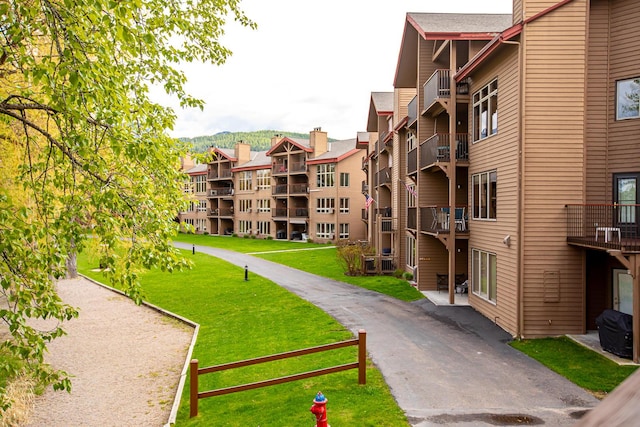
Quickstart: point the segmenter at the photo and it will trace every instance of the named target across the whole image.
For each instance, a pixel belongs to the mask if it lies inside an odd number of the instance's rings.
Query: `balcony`
[[[234,192],[233,188],[225,187],[216,187],[210,189],[207,194],[208,197],[210,197],[233,196]]]
[[[302,161],[298,162],[292,162],[290,165],[289,172],[293,174],[294,173],[306,173],[307,171],[307,166],[305,161]]]
[[[211,217],[233,217],[234,211],[233,207],[228,207],[230,208],[218,208],[212,209],[208,212],[208,216]]]
[[[640,253],[640,227],[638,223],[640,216],[640,205],[634,204],[623,205],[617,204],[610,205],[604,204],[588,204],[584,205],[566,205],[567,219],[567,242],[578,246],[606,250],[619,250],[626,253]]]
[[[376,172],[374,180],[374,181],[377,187],[378,186],[391,183],[391,169],[389,168],[384,168],[377,172]]]
[[[361,219],[364,221],[368,221],[368,209],[361,209]]]
[[[423,169],[438,162],[451,162],[450,147],[450,142],[451,134],[445,133],[440,133],[432,136],[420,144],[420,169]],[[457,161],[468,161],[468,134],[464,133],[455,133],[456,143],[456,150],[455,157]]]
[[[278,184],[272,186],[272,195],[286,195],[288,192],[288,185],[286,184]]]
[[[424,110],[423,113],[428,113],[433,115],[437,115],[446,108],[447,101],[451,96],[451,74],[449,69],[438,69],[432,74],[423,87],[424,102],[423,106]],[[467,95],[469,88],[468,83],[465,81],[457,84],[456,89],[456,94]]]
[[[450,206],[436,206],[420,207],[420,231],[426,233],[432,234],[449,233],[450,229]],[[455,229],[456,233],[468,233],[468,206],[459,206],[455,208]]]
[[[361,263],[364,274],[390,274],[394,273],[397,268],[397,260],[395,256],[389,255],[362,255]]]
[[[413,230],[417,230],[417,208],[413,207],[409,207],[407,210],[407,228]]]
[[[417,168],[418,164],[417,157],[417,151],[418,151],[417,147],[408,152],[407,159],[407,174],[409,175],[413,175],[417,173]]]
[[[410,102],[408,105],[408,119],[407,126],[409,127],[413,127],[417,120],[418,114],[417,105],[418,103],[417,96],[414,96],[414,97]]]
[[[305,219],[309,217],[309,209],[305,207],[296,207],[292,208],[279,208],[271,209],[273,219],[274,218],[305,218]]]
[[[226,179],[231,179],[232,177],[232,172],[230,168],[225,168],[227,169],[221,169],[219,172],[213,171],[210,172],[207,178],[208,181],[212,181]]]
[[[289,187],[289,193],[292,194],[305,194],[309,192],[309,190],[308,183],[296,183],[294,184],[290,184]]]

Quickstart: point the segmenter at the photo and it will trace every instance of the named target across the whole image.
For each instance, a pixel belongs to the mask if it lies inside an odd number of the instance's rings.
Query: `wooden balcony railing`
[[[397,257],[390,255],[362,255],[362,259],[361,261],[364,274],[392,274],[397,268]]]
[[[233,188],[225,187],[213,187],[215,188],[211,188],[208,192],[209,197],[230,196],[234,194],[234,192]]]
[[[412,174],[416,174],[418,169],[418,161],[417,154],[418,150],[417,147],[408,152],[407,159],[407,174],[412,175]]]
[[[418,98],[417,95],[409,102],[408,107],[408,126],[412,126],[415,121],[417,120],[418,115],[417,102]]]
[[[272,208],[271,211],[274,218],[278,217],[282,218],[286,217],[293,218],[309,218],[309,209],[305,207],[295,207],[293,208]]]
[[[411,207],[407,209],[407,227],[408,229],[417,230],[417,208],[413,207]]]
[[[423,108],[426,109],[430,107],[437,98],[450,98],[450,70],[446,69],[437,69],[425,83],[423,87],[424,103]]]
[[[566,205],[567,221],[567,242],[578,245],[607,249],[616,249],[625,252],[640,252],[640,226],[638,222],[640,218],[640,204],[594,204],[574,205]]]
[[[389,168],[384,168],[377,172],[376,172],[375,176],[375,180],[376,186],[378,186],[391,183],[391,169]]]

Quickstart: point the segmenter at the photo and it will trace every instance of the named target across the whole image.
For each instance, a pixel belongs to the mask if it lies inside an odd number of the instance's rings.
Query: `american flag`
[[[369,208],[370,205],[375,201],[369,194],[365,194],[365,209]]]
[[[413,186],[409,186],[406,182],[402,181],[401,181],[404,185],[408,192],[411,194],[416,198],[418,197],[416,192]]]

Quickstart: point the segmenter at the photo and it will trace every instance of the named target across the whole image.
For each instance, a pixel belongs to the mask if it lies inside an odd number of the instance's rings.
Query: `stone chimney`
[[[283,135],[281,134],[275,134],[271,139],[271,147],[275,146],[275,145],[283,139]]]
[[[320,127],[315,127],[310,133],[310,137],[309,144],[310,142],[310,147],[314,149],[313,157],[316,157],[323,154],[327,151],[328,147],[328,143],[327,132],[323,132]]]
[[[251,146],[243,141],[238,141],[235,146],[235,157],[237,160],[237,165],[241,165],[251,160]]]

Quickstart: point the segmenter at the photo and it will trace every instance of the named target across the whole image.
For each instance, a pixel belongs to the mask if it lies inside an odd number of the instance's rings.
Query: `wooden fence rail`
[[[366,330],[358,330],[358,338],[340,342],[298,350],[235,362],[207,367],[199,368],[197,359],[192,359],[190,363],[190,417],[197,416],[199,399],[227,394],[279,384],[338,372],[353,369],[358,369],[358,384],[366,384]],[[358,346],[358,361],[356,362],[321,369],[263,381],[201,392],[198,391],[198,381],[199,375],[263,363],[342,348],[349,346]]]

